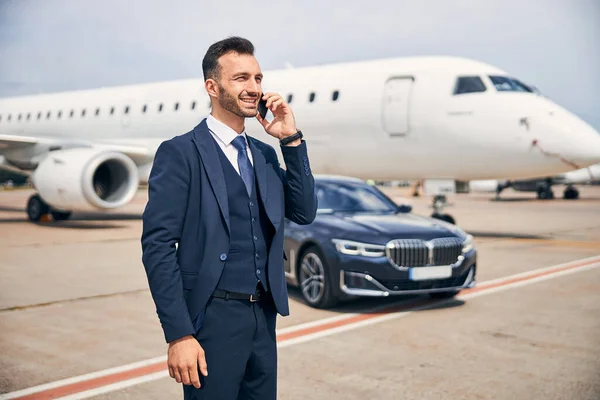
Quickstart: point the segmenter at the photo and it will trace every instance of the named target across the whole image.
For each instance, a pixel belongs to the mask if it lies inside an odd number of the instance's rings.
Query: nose
[[[258,94],[262,92],[261,84],[257,82],[253,79],[249,79],[248,82],[249,82],[247,86],[246,87],[246,91],[251,94]]]

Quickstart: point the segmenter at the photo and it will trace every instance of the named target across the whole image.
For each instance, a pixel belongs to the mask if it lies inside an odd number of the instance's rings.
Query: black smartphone
[[[266,100],[263,100],[262,98],[264,94],[261,94],[259,99],[258,106],[258,111],[261,116],[263,119],[265,118],[268,111],[268,110],[266,106]]]

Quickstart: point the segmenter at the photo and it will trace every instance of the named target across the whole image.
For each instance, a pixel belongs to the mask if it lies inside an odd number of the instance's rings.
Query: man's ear
[[[212,79],[207,79],[205,82],[205,88],[208,95],[212,98],[212,97],[217,98],[219,89],[216,81]]]

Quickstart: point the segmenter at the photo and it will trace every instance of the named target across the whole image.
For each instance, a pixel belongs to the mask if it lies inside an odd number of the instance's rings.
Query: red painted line
[[[380,316],[396,312],[408,311],[408,310],[433,302],[430,300],[425,300],[421,299],[419,300],[383,309],[381,311],[357,315],[344,319],[306,328],[291,332],[277,335],[277,341],[280,343],[293,339],[328,330],[366,320],[372,319]]]
[[[53,399],[74,394],[130,379],[162,371],[168,368],[166,362],[163,362],[146,366],[127,371],[122,372],[109,375],[67,385],[60,387],[16,398],[14,400],[42,400]]]
[[[127,371],[112,374],[43,391],[33,394],[15,398],[15,400],[42,400],[53,399],[78,393],[154,373],[166,370],[167,366],[165,362],[161,362]],[[372,319],[388,314],[407,311],[429,304],[435,304],[438,300],[421,299],[389,307],[376,312],[356,315],[348,318],[281,334],[277,336],[277,342],[282,343],[297,338]],[[599,259],[593,259],[570,264],[565,266],[542,271],[535,273],[501,280],[487,284],[484,282],[475,288],[462,290],[460,295],[485,291],[491,289],[529,280],[563,271],[570,270],[597,263]]]

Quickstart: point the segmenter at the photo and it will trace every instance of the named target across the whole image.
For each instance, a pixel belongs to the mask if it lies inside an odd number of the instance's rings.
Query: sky
[[[208,45],[230,35],[244,36],[254,42],[257,57],[263,70],[284,68],[288,64],[298,67],[330,63],[416,55],[448,55],[468,57],[494,65],[541,90],[543,94],[574,112],[600,130],[600,0],[372,0],[368,1],[336,0],[271,1],[129,0],[0,0],[0,97],[187,78],[202,78],[201,62]]]

